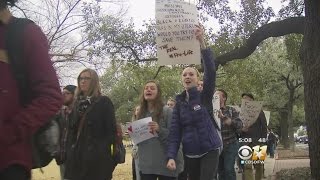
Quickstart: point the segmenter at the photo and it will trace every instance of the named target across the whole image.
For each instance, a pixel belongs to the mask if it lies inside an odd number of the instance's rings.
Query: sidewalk
[[[264,174],[266,178],[263,179],[271,179],[267,177],[271,177],[273,174],[274,169],[276,160],[275,158],[266,158],[265,162],[264,163],[265,172]],[[238,177],[235,179],[239,180],[242,180],[242,173],[238,173],[237,171],[236,176]]]

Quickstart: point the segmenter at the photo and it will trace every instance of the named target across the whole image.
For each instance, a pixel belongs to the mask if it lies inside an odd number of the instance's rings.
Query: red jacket
[[[46,37],[39,27],[32,23],[25,28],[23,43],[24,51],[23,57],[26,64],[27,79],[30,81],[30,97],[32,97],[32,102],[30,103],[24,108],[19,104],[19,92],[17,88],[17,83],[13,76],[8,63],[4,62],[6,58],[2,56],[5,51],[5,38],[4,38],[6,26],[2,24],[0,26],[0,107],[0,171],[13,164],[19,164],[30,170],[32,166],[31,149],[30,141],[33,133],[35,133],[40,127],[46,123],[48,119],[58,111],[62,104],[62,97],[57,77],[48,54],[48,43]]]

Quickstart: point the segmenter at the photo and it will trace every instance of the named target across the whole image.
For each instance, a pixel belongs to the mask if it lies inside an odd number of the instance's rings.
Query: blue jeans
[[[236,141],[230,144],[226,145],[225,145],[219,159],[219,180],[236,180],[236,173],[234,167],[236,158],[238,155],[239,143]]]
[[[275,144],[273,143],[269,144],[268,145],[270,156],[270,158],[274,158]]]

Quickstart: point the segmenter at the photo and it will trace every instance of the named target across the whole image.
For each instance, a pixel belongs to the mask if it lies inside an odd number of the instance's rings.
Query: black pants
[[[140,171],[140,174],[141,180],[176,180],[176,178],[174,177],[163,176],[159,175],[149,174],[142,174]]]
[[[188,180],[187,167],[186,169],[187,165],[186,160],[187,162],[186,157],[184,154],[184,167],[183,172],[180,173],[178,177],[178,180]]]
[[[216,179],[217,175],[218,166],[219,162],[219,149],[208,152],[207,154],[200,158],[186,158],[187,167],[187,171],[189,178],[189,180],[212,180]]]
[[[30,173],[32,172],[28,172],[25,168],[20,165],[12,165],[5,169],[0,172],[0,180],[30,180]]]
[[[132,177],[133,175],[132,179],[135,180],[136,180],[136,173],[135,160],[136,159],[132,158]]]

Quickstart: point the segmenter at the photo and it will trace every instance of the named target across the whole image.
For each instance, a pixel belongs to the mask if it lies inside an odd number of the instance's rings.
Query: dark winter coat
[[[252,146],[256,145],[265,144],[266,144],[267,136],[267,123],[265,115],[263,111],[261,111],[258,118],[254,124],[253,124],[249,127],[247,132],[242,132],[241,135],[242,138],[251,138],[252,142]]]
[[[111,145],[115,142],[116,126],[114,107],[110,99],[103,95],[98,101],[91,106],[93,106],[85,117],[85,122],[79,137],[78,141],[76,140],[80,119],[77,115],[76,106],[72,116],[70,127],[70,138],[68,143],[70,146],[67,151],[67,158],[66,163],[65,178],[71,180],[88,180],[90,179],[95,180],[106,179],[108,180],[112,178],[112,173],[116,165],[111,152]]]
[[[24,97],[20,97],[20,95],[16,80],[14,76],[6,54],[5,33],[7,26],[1,23],[0,26],[0,109],[0,171],[11,165],[18,165],[23,166],[28,172],[32,167],[31,140],[34,133],[41,127],[49,121],[49,119],[57,113],[62,105],[62,97],[56,73],[52,65],[48,52],[49,47],[46,37],[39,27],[33,23],[27,24],[24,30],[22,46],[24,61],[26,65],[24,68],[26,73],[25,78],[28,82],[28,89]],[[27,103],[23,105],[21,103],[22,100]]]
[[[215,67],[213,60],[213,52],[209,49],[202,50],[204,73],[204,84],[202,92],[197,91],[196,87],[192,88],[188,90],[189,96],[189,102],[186,101],[186,91],[176,97],[176,105],[173,111],[173,115],[168,142],[168,146],[167,155],[169,159],[175,159],[181,142],[182,140],[184,154],[189,155],[200,155],[215,149],[219,148],[222,144],[212,117],[212,101],[215,85],[215,80],[216,76]]]

